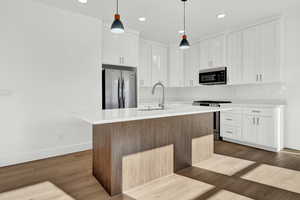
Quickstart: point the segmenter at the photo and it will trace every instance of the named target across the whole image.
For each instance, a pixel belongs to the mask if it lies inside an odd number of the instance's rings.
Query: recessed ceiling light
[[[144,17],[139,17],[139,21],[144,22],[146,21],[146,18]]]
[[[78,0],[79,3],[86,4],[88,0]]]
[[[219,19],[222,19],[226,17],[226,14],[225,13],[221,13],[217,15],[218,20]]]
[[[184,30],[180,30],[179,33],[180,34],[184,34]]]

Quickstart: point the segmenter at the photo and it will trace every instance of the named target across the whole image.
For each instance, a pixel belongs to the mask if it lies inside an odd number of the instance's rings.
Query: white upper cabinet
[[[198,85],[199,85],[198,82],[199,77],[198,76],[200,68],[199,49],[199,45],[192,45],[189,49],[184,52],[184,86],[187,87],[194,87]]]
[[[125,34],[115,34],[111,33],[110,28],[108,25],[104,25],[103,34],[103,41],[102,62],[105,64],[118,65],[136,67],[138,66],[139,58],[138,54],[139,52],[139,34],[133,31],[129,31],[124,33]]]
[[[258,81],[259,79],[259,75],[258,71],[259,67],[258,58],[259,52],[259,46],[258,29],[257,27],[253,27],[243,31],[243,82],[246,83],[254,83]]]
[[[259,50],[260,55],[259,62],[260,62],[259,67],[260,65],[259,79],[260,81],[265,83],[274,82],[279,82],[280,80],[280,25],[278,21],[277,21],[269,23],[265,24],[264,24],[259,27],[260,45],[260,52]]]
[[[210,41],[208,40],[204,40],[206,41],[201,41],[199,45],[199,53],[200,57],[199,55],[200,63],[200,69],[206,69],[211,68],[213,67],[212,63],[213,64],[211,59],[210,52]]]
[[[168,54],[168,48],[164,46],[160,45],[152,45],[151,65],[152,67],[152,85],[158,82],[162,82],[165,85],[167,85],[168,81],[166,80],[168,80],[167,75],[168,77],[168,62],[167,58]]]
[[[225,47],[224,41],[224,37],[223,35],[221,36],[206,40],[200,42],[200,50],[199,54],[200,60],[200,69],[205,69],[212,68],[221,67],[225,65],[224,59],[225,51],[224,47]]]
[[[242,84],[243,68],[242,51],[243,53],[242,44],[243,36],[242,32],[232,32],[234,33],[229,33],[226,37],[226,55],[228,74],[228,84]]]
[[[264,83],[279,82],[281,81],[280,77],[280,24],[277,20],[272,22],[266,23],[243,31],[243,83]]]
[[[223,35],[212,39],[211,42],[210,55],[212,62],[212,66],[215,67],[224,67],[225,63],[224,61],[225,49],[225,39]]]
[[[140,44],[139,51],[140,51],[139,56],[139,65],[138,69],[139,81],[139,86],[142,87],[151,87],[152,85],[152,58],[151,60],[152,52],[152,46],[149,42],[144,40],[140,40]]]
[[[169,47],[169,86],[172,87],[183,87],[184,85],[184,51],[180,49],[177,45],[173,45]]]

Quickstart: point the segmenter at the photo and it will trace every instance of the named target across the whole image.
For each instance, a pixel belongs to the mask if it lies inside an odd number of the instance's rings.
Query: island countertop
[[[154,110],[150,111],[140,110],[140,108],[115,109],[111,110],[101,110],[90,112],[83,113],[78,116],[81,119],[93,125],[106,124],[111,123],[131,121],[138,120],[151,119],[169,117],[176,116],[189,115],[214,112],[225,111],[231,110],[231,108],[209,107],[188,105],[184,104],[178,105],[167,105],[164,110]]]

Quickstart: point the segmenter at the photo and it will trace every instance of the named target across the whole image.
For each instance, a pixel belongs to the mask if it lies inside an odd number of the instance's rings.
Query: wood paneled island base
[[[169,117],[104,124],[93,125],[93,174],[111,196],[120,194],[124,191],[143,184],[153,180],[173,173],[188,167],[212,156],[213,152],[213,113],[198,114]]]

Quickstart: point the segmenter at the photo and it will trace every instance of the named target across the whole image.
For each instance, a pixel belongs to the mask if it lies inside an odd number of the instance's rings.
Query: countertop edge
[[[106,124],[117,123],[126,122],[143,120],[150,119],[154,119],[170,117],[181,116],[199,114],[210,113],[224,111],[229,111],[233,109],[231,108],[222,108],[218,107],[220,108],[212,108],[211,110],[197,111],[191,111],[185,112],[179,113],[181,112],[176,113],[172,113],[158,114],[147,116],[133,117],[129,117],[126,119],[119,119],[103,120],[92,122],[88,119],[86,118],[80,117],[80,119],[92,125],[99,125]]]

